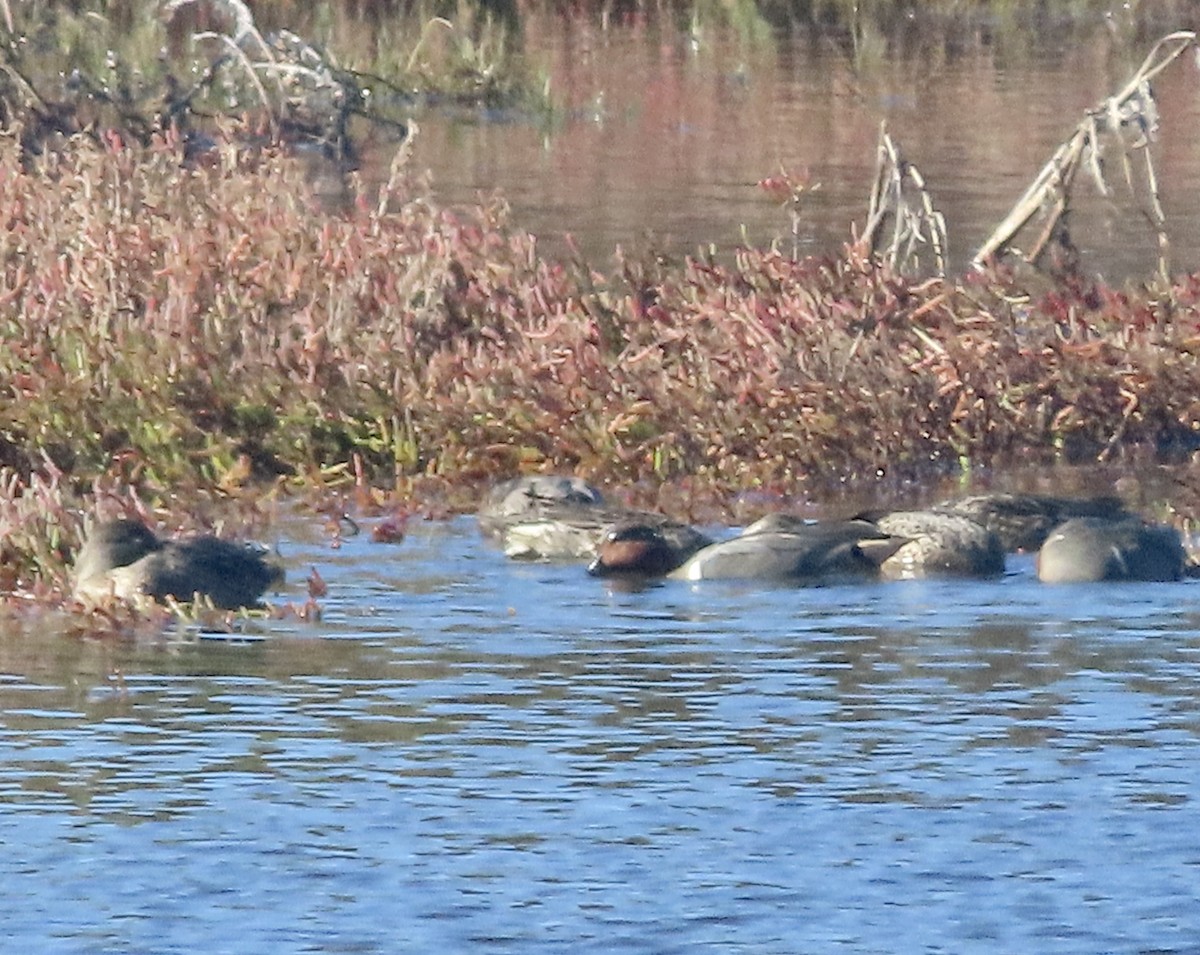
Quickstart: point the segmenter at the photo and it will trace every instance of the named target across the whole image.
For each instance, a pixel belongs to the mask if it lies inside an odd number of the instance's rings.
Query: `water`
[[[1198,897],[1200,756],[1200,584],[1043,587],[1021,556],[1002,580],[765,589],[742,585],[666,583],[631,593],[587,577],[578,565],[514,564],[482,542],[469,518],[417,525],[398,547],[353,538],[334,551],[297,520],[284,525],[283,550],[297,580],[314,564],[331,585],[322,622],[254,622],[240,640],[177,634],[135,645],[67,638],[48,627],[0,636],[0,880],[7,890],[3,930],[13,951],[64,952],[755,952],[1195,952],[1200,929]]]
[[[132,644],[68,637],[54,618],[0,626],[0,873],[7,899],[0,922],[10,950],[47,953],[420,952],[1086,953],[1199,951],[1200,584],[1044,588],[1021,557],[1003,580],[789,588],[669,583],[630,593],[586,577],[578,565],[513,564],[481,541],[470,519],[417,525],[399,547],[352,538],[335,551],[300,519],[284,523],[282,546],[295,582],[315,565],[331,586],[321,622],[255,622],[235,638],[181,633]],[[499,186],[513,202],[515,219],[554,246],[570,231],[597,261],[653,232],[674,249],[789,239],[787,219],[753,182],[804,165],[822,185],[801,220],[800,252],[834,249],[863,213],[881,118],[922,171],[947,219],[959,268],[1089,106],[1124,80],[1130,64],[1094,38],[1046,39],[1017,54],[981,33],[940,58],[895,56],[864,66],[835,44],[798,42],[746,48],[733,36],[578,31],[531,36],[551,56],[550,77],[570,110],[551,130],[523,117],[422,115],[416,165],[433,168],[435,191],[457,203]],[[1195,77],[1189,62],[1161,78],[1161,175],[1178,266],[1200,260]],[[1137,276],[1152,269],[1153,247],[1128,209],[1096,203],[1075,218],[1075,237],[1098,268]]]
[[[435,193],[443,203],[469,203],[498,189],[512,203],[515,223],[539,235],[547,252],[564,252],[568,234],[591,261],[607,268],[616,249],[660,248],[679,255],[712,245],[721,253],[745,242],[762,247],[776,240],[802,254],[835,252],[865,220],[881,122],[886,124],[905,157],[916,164],[948,226],[952,271],[966,269],[971,257],[1089,110],[1124,85],[1158,37],[1185,24],[1166,20],[1143,33],[1116,39],[1099,16],[1067,27],[1051,22],[1011,37],[983,26],[957,32],[934,19],[872,56],[853,50],[846,39],[804,33],[755,41],[714,25],[688,32],[663,26],[602,30],[579,20],[542,22],[525,38],[531,61],[542,66],[561,114],[550,124],[514,113],[420,113],[413,166],[432,171]],[[1185,56],[1155,81],[1162,123],[1154,155],[1168,226],[1173,269],[1200,268],[1200,142],[1191,132],[1199,122],[1196,63]],[[1112,199],[1101,197],[1086,175],[1076,187],[1071,229],[1085,266],[1116,280],[1148,277],[1156,269],[1157,243],[1144,215],[1146,203],[1123,185],[1118,151],[1106,156]],[[794,240],[788,215],[755,183],[780,171],[807,172],[821,188],[807,197]],[[1017,247],[1031,247],[1034,234],[1019,236]]]

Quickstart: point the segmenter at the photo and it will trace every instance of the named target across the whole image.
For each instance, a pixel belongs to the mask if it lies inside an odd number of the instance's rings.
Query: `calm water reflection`
[[[1195,794],[1200,784],[1200,583],[1047,589],[1020,558],[1004,580],[982,584],[916,583],[770,590],[672,584],[632,593],[610,590],[575,566],[515,565],[482,545],[470,520],[420,526],[399,548],[351,540],[339,551],[286,539],[283,548],[296,568],[317,564],[332,586],[322,624],[264,625],[257,642],[181,639],[154,646],[109,646],[36,632],[0,637],[0,832],[6,932],[14,952],[500,951],[991,952],[1195,951],[1200,840]]]
[[[752,41],[713,27],[693,33],[647,28],[600,30],[579,22],[546,21],[526,39],[533,61],[542,64],[564,116],[549,125],[513,115],[421,115],[414,164],[433,171],[435,191],[446,202],[466,202],[499,188],[513,204],[516,222],[561,251],[563,233],[571,233],[596,263],[607,263],[617,245],[641,247],[650,233],[669,249],[685,253],[710,244],[726,250],[743,241],[762,246],[781,237],[790,245],[788,217],[754,183],[781,170],[808,168],[821,187],[806,207],[798,243],[801,254],[835,250],[864,219],[880,125],[884,120],[907,157],[918,165],[948,222],[954,268],[961,269],[1089,109],[1125,83],[1157,37],[1186,23],[1164,22],[1144,34],[1115,40],[1100,19],[1007,38],[984,25],[956,31],[936,22],[872,56],[855,53],[848,41],[806,34],[775,41]],[[1176,269],[1200,267],[1200,142],[1192,133],[1198,121],[1196,65],[1181,60],[1156,82],[1163,124],[1157,164]],[[1118,278],[1151,274],[1157,247],[1139,206],[1119,189],[1113,202],[1100,198],[1089,183],[1079,187],[1071,232],[1088,266]]]

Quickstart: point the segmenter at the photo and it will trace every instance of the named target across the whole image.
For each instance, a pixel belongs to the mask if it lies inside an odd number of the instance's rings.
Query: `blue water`
[[[908,582],[787,589],[672,582],[630,593],[588,578],[578,565],[514,564],[484,543],[469,519],[415,525],[402,545],[377,545],[360,535],[334,550],[299,522],[286,527],[281,547],[298,582],[315,565],[331,586],[320,623],[253,621],[239,640],[183,632],[128,644],[66,637],[48,624],[0,634],[0,877],[6,950],[17,952],[820,952],[1196,952],[1200,946],[1200,705],[1200,584],[1042,587],[1023,557],[998,582]]]

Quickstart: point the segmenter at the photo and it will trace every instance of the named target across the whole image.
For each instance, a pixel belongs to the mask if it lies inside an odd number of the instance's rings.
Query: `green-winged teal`
[[[1187,561],[1179,533],[1169,526],[1146,524],[1137,519],[1110,521],[1098,518],[1074,518],[1063,523],[1050,532],[1037,555],[1038,578],[1047,583],[1068,583],[1125,580],[1148,581],[1174,581],[1183,578]]]
[[[880,575],[887,579],[907,579],[937,576],[987,577],[1003,573],[1005,567],[1004,552],[999,539],[993,532],[965,516],[933,510],[887,511],[871,518],[879,530],[906,541],[880,567]]]
[[[692,526],[657,515],[641,515],[634,517],[626,517],[609,526],[596,546],[596,555],[588,567],[588,572],[595,576],[662,576],[672,572],[691,556],[712,543],[712,539]]]
[[[580,478],[548,475],[528,475],[505,481],[490,490],[478,512],[477,517],[481,532],[499,542],[508,556],[531,559],[566,559],[591,557],[595,551],[595,545],[607,527],[621,516],[622,510],[608,506],[599,490]]]
[[[929,509],[935,512],[958,514],[974,521],[996,534],[1003,549],[1008,552],[1024,551],[1033,552],[1040,547],[1052,529],[1072,517],[1097,517],[1112,520],[1124,519],[1132,516],[1120,499],[1114,496],[1096,496],[1075,498],[1025,493],[988,492],[942,502]]]
[[[867,521],[811,523],[784,515],[772,515],[751,525],[739,536],[707,546],[695,553],[672,573],[672,577],[689,580],[714,579],[755,579],[767,581],[802,581],[848,576],[877,576],[881,565],[905,541],[887,534]]]
[[[660,536],[662,545],[690,552],[711,541],[691,527],[656,513],[630,509],[607,503],[598,490],[580,478],[536,475],[517,478],[501,483],[489,493],[478,515],[481,531],[499,542],[507,555],[515,558],[559,560],[595,558],[602,541],[616,528],[619,536],[628,534],[628,543],[632,545],[641,528],[647,539],[656,534]]]
[[[489,490],[476,515],[481,529],[487,536],[500,537],[508,526],[515,522],[538,518],[549,510],[560,508],[598,509],[605,506],[605,501],[600,491],[581,478],[570,476],[544,475],[526,475],[503,481]]]
[[[87,536],[77,556],[74,567],[76,596],[89,601],[109,596],[132,600],[145,596],[160,601],[170,597],[185,602],[199,594],[220,608],[231,609],[256,605],[264,591],[283,582],[283,569],[252,546],[234,543],[211,536],[199,536],[177,540],[162,540],[139,520],[121,519],[98,522]]]

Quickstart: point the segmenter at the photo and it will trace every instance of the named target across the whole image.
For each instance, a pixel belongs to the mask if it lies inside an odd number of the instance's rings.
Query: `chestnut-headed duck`
[[[713,543],[710,537],[693,527],[658,515],[643,515],[635,517],[626,517],[609,526],[596,546],[596,555],[587,568],[589,573],[595,576],[612,577],[616,576],[645,577],[663,576],[672,572],[697,552]]]

